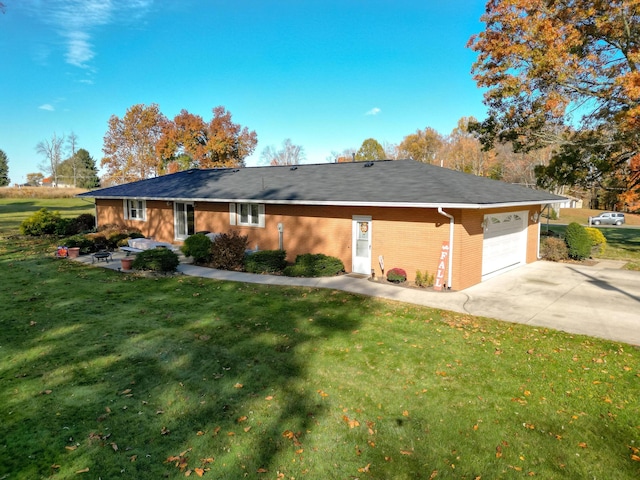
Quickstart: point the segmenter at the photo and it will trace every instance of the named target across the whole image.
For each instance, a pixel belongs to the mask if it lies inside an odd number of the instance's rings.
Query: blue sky
[[[328,161],[332,153],[358,147],[370,136],[382,143],[399,143],[403,137],[428,126],[448,135],[462,116],[485,117],[482,95],[469,74],[476,55],[465,47],[468,37],[484,29],[479,19],[484,9],[484,0],[277,0],[3,0],[7,11],[0,17],[0,147],[9,157],[9,175],[13,183],[25,181],[26,173],[39,172],[44,159],[36,153],[36,143],[56,135],[76,133],[79,147],[87,149],[99,166],[109,116],[123,117],[129,107],[136,104],[158,104],[163,114],[172,119],[183,108],[210,121],[213,107],[221,105],[231,112],[234,121],[257,132],[259,144],[246,165],[260,165],[260,154],[266,146],[280,147],[285,138],[304,148],[308,164]]]

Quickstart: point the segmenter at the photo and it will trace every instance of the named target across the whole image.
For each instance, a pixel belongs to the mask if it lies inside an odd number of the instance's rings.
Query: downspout
[[[438,213],[450,219],[449,240],[449,246],[448,265],[447,269],[448,271],[447,288],[451,290],[452,276],[452,263],[453,257],[454,235],[454,217],[450,214],[443,211],[442,207],[438,207]]]

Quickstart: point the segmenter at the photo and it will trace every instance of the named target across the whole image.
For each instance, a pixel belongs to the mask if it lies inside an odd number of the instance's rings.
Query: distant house
[[[57,182],[57,184],[54,180],[53,177],[47,177],[43,179],[42,179],[40,183],[40,186],[46,187],[67,188],[72,188],[75,186],[61,182]]]
[[[505,271],[538,260],[540,211],[544,206],[565,199],[546,192],[479,177],[410,160],[284,166],[192,170],[88,192],[79,196],[95,198],[98,224],[126,224],[140,228],[143,233],[158,240],[179,243],[197,231],[224,232],[234,230],[248,236],[250,246],[261,250],[284,248],[289,262],[302,253],[322,253],[341,258],[348,272],[380,275],[394,267],[401,267],[412,280],[417,270],[434,274],[438,271],[445,287],[461,290]]]

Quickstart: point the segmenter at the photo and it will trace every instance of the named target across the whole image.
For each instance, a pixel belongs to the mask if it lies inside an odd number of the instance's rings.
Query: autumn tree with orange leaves
[[[548,186],[581,182],[585,185],[602,185],[607,178],[626,169],[630,172],[632,189],[640,187],[640,172],[628,168],[640,151],[640,24],[640,0],[488,0],[482,20],[486,25],[486,30],[470,38],[469,47],[479,54],[472,71],[479,87],[486,88],[485,103],[488,108],[488,117],[479,127],[484,145],[492,145],[496,142],[512,141],[516,150],[533,149],[552,144],[560,145],[548,168],[539,168],[542,183]]]
[[[424,130],[417,130],[414,134],[406,135],[398,147],[398,156],[401,158],[408,158],[425,163],[433,163],[439,150],[443,147],[443,137],[434,129],[427,126]]]
[[[163,173],[162,162],[156,151],[156,145],[162,134],[161,126],[166,120],[155,103],[149,106],[138,104],[129,108],[122,119],[115,115],[111,116],[108,122],[109,128],[103,139],[103,150],[104,156],[101,162],[101,166],[106,168],[106,183],[123,183],[153,177]]]
[[[109,119],[109,129],[105,135],[103,151],[105,155],[100,164],[107,169],[107,181],[114,183],[121,183],[148,178],[191,168],[237,167],[244,166],[244,159],[253,153],[257,144],[257,134],[233,122],[230,112],[220,106],[213,109],[213,118],[208,123],[201,117],[183,109],[172,121],[163,115],[156,104],[148,106],[138,104],[129,108],[122,119],[114,115]]]
[[[231,114],[224,107],[219,106],[212,109],[213,117],[207,124],[202,117],[190,113],[183,109],[172,121],[165,121],[162,128],[163,134],[158,143],[158,153],[165,163],[170,165],[174,163],[173,170],[177,161],[178,169],[193,168],[236,167],[244,166],[244,159],[253,153],[257,145],[257,134],[233,122]]]

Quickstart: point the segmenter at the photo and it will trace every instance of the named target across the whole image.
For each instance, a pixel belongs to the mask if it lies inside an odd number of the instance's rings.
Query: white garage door
[[[526,259],[526,236],[525,223],[527,216],[527,211],[485,215],[484,228],[482,276],[483,280],[525,263]]]

